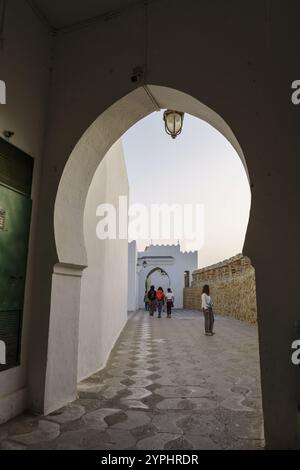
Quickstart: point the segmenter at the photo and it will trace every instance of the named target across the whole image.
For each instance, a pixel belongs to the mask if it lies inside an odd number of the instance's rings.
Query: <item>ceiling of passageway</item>
[[[141,3],[139,0],[132,0],[28,0],[28,3],[38,11],[52,28],[59,29],[67,27],[104,15]]]

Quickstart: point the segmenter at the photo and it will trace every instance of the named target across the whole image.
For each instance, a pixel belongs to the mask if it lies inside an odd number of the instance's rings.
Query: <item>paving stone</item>
[[[60,432],[60,428],[58,424],[44,420],[39,420],[37,429],[29,433],[12,436],[10,436],[10,439],[22,444],[29,445],[34,444],[38,442],[50,441],[54,439],[59,436]]]
[[[262,422],[260,417],[252,416],[241,416],[239,417],[233,418],[232,422],[227,426],[228,432],[238,439],[253,440],[262,440],[263,436],[263,431]]]
[[[121,399],[121,403],[124,405],[128,408],[133,409],[141,409],[148,410],[149,408],[146,404],[138,400]]]
[[[183,433],[182,429],[177,423],[183,415],[177,412],[175,413],[168,413],[161,413],[153,418],[152,423],[158,431],[158,432],[167,433],[171,433],[176,434],[178,435]]]
[[[116,395],[120,392],[127,389],[125,385],[120,384],[119,386],[114,386],[108,387],[102,392],[102,396],[106,398],[106,399],[110,399],[116,397]]]
[[[161,387],[160,385],[154,382],[155,383],[151,383],[153,384],[147,386],[146,388],[152,392],[153,394],[153,392],[157,392]]]
[[[67,432],[63,434],[54,442],[52,444],[51,448],[54,450],[83,450],[97,448],[104,448],[104,443],[109,441],[110,437],[104,432],[100,432],[97,430],[86,427],[78,430],[74,431]]]
[[[127,363],[127,367],[131,369],[135,369],[136,368],[140,366],[136,363]]]
[[[133,374],[131,374],[131,376],[134,380],[135,377],[141,377],[150,378],[148,379],[153,380],[153,375],[151,371],[144,369],[137,369],[139,370],[135,370]]]
[[[142,359],[136,359],[135,361],[135,365],[136,363],[140,368],[144,368],[149,369],[150,366],[151,368],[151,364],[149,360],[147,359],[148,360]]]
[[[210,436],[212,434],[218,432],[224,432],[225,426],[212,415],[195,414],[191,414],[182,418],[177,421],[177,426],[182,429],[185,434],[194,435]]]
[[[147,378],[139,377],[132,377],[132,382],[133,382],[129,387],[145,388],[150,386],[153,385],[153,381]]]
[[[108,426],[106,421],[105,420],[106,417],[120,412],[122,410],[118,409],[111,409],[107,408],[107,409],[103,408],[105,409],[100,409],[86,414],[83,418],[83,422],[90,428],[94,428],[101,431],[101,430],[105,430]]]
[[[221,450],[220,443],[219,445],[215,443],[212,439],[206,436],[196,435],[191,435],[187,434],[183,436],[185,437],[185,439],[192,445],[194,450]]]
[[[179,374],[172,378],[171,383],[172,385],[187,386],[199,386],[203,385],[203,377],[198,377],[195,375],[189,375]],[[157,381],[160,383],[162,382]]]
[[[244,405],[243,402],[246,398],[244,396],[236,395],[232,395],[228,397],[219,404],[223,407],[233,411],[249,411],[251,412],[256,410],[254,409]]]
[[[191,443],[187,440],[185,436],[181,436],[170,441],[165,444],[164,449],[169,450],[189,450],[193,449],[193,447]]]
[[[172,398],[166,399],[160,402],[157,406],[158,409],[165,410],[202,410],[213,409],[217,407],[217,403],[215,401],[205,398],[191,398],[187,399]]]
[[[74,404],[70,404],[62,409],[50,414],[51,415],[47,415],[45,419],[56,422],[57,423],[66,423],[77,420],[83,416],[85,412],[85,408],[82,406]]]
[[[103,390],[104,386],[105,385],[94,383],[86,382],[82,382],[78,384],[78,392],[80,393],[84,393],[97,394],[101,392]]]
[[[157,432],[157,430],[150,422],[150,424],[138,427],[131,430],[132,435],[135,437],[136,441],[138,441],[145,438],[154,436]]]
[[[246,440],[241,440],[233,441],[229,443],[227,448],[233,450],[264,450],[265,446],[264,440],[249,440],[244,439]]]
[[[148,378],[153,381],[158,381],[156,380],[162,378],[160,377],[162,376],[156,373],[153,374],[153,372]]]
[[[126,411],[125,413],[127,417],[127,419],[126,419],[121,422],[115,424],[110,428],[113,429],[119,429],[132,430],[132,429],[147,425],[149,424],[151,420],[150,416],[146,413],[137,411]]]
[[[104,379],[103,380],[103,388],[112,387],[119,387],[123,385],[122,383],[124,379],[125,380],[129,378],[127,376],[121,377],[123,376],[119,376],[115,375],[117,376],[107,377]],[[112,370],[110,367],[110,371]]]
[[[137,449],[144,450],[164,450],[167,443],[172,441],[178,438],[180,438],[180,435],[173,434],[167,433],[160,433],[153,436],[149,437],[148,437],[137,442],[136,447]]]
[[[38,420],[36,416],[30,414],[24,413],[24,414],[0,426],[0,442],[8,437],[12,435],[23,434],[30,433],[38,427]]]
[[[164,397],[169,398],[175,398],[198,397],[202,397],[207,396],[207,397],[211,394],[210,390],[202,387],[196,386],[183,386],[179,387],[175,386],[164,386],[159,389],[159,394]]]
[[[258,389],[251,389],[253,390],[249,390],[246,395],[248,399],[254,399],[260,402],[261,405],[261,391]]]
[[[126,370],[124,373],[130,377],[134,375],[135,375],[135,371],[131,369],[130,370]]]
[[[129,387],[135,384],[135,381],[131,379],[123,379],[125,380],[121,380],[120,384],[121,382],[121,384],[127,386],[125,387]]]
[[[151,391],[148,390],[144,388],[135,388],[131,387],[127,389],[130,393],[127,398],[131,400],[142,400],[142,399],[147,397],[152,394]]]
[[[165,386],[172,386],[177,385],[175,380],[175,384],[174,382],[174,374],[167,373],[163,373],[161,377],[156,379],[155,382],[160,385]]]
[[[100,408],[102,403],[100,399],[98,397],[96,398],[81,398],[77,399],[75,403],[83,407],[84,407],[86,413],[87,412],[93,411]]]
[[[114,450],[125,449],[129,449],[135,446],[136,442],[136,440],[132,434],[128,431],[124,430],[113,429],[109,429],[107,432],[108,437],[106,441],[100,446],[95,449],[109,449]]]
[[[127,415],[124,411],[120,411],[120,412],[109,415],[105,417],[105,422],[106,422],[108,427],[111,427],[121,423],[128,420],[128,416]]]
[[[4,440],[0,442],[0,450],[26,450],[27,448],[26,446],[12,441]]]
[[[149,362],[149,364],[157,364],[157,360],[155,359],[151,359],[147,362]]]

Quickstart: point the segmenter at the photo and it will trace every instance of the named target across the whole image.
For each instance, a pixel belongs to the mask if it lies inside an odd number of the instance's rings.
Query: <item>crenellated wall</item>
[[[189,309],[201,309],[201,296],[203,285],[207,283],[210,287],[215,312],[223,315],[227,315],[253,324],[257,322],[256,290],[255,275],[255,270],[249,259],[240,254],[217,264],[194,271],[192,284],[191,288],[184,288],[184,308]]]

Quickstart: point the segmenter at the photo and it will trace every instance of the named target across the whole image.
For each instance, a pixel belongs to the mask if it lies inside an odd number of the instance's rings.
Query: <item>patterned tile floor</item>
[[[148,313],[141,311],[131,315],[128,322],[111,354],[106,368],[79,384],[77,400],[66,407],[46,417],[39,417],[26,413],[0,427],[0,449],[141,449],[148,450],[177,449],[262,449],[264,445],[258,358],[257,329],[234,319],[217,316],[215,324],[216,336],[210,337],[203,336],[203,318],[199,312],[176,310],[171,319],[150,318]]]

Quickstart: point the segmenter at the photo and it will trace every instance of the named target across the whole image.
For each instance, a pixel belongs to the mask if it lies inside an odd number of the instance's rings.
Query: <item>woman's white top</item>
[[[174,297],[173,293],[167,292],[165,295],[165,296],[168,302],[169,301],[174,301]]]
[[[201,297],[202,297],[202,309],[207,309],[212,307],[212,301],[210,296],[205,293],[203,293]]]

